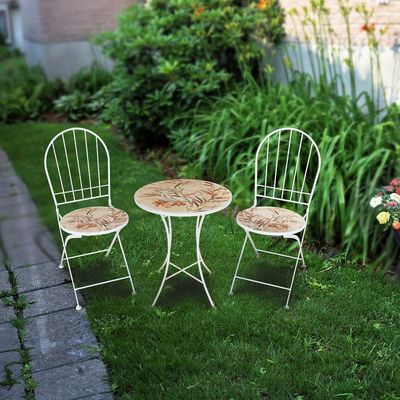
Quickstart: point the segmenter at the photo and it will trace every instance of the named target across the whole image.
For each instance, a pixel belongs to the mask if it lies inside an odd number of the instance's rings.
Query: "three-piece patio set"
[[[237,213],[237,223],[244,231],[245,237],[228,294],[232,294],[237,279],[269,286],[287,291],[286,308],[287,310],[297,269],[300,263],[305,267],[302,247],[309,214],[309,209],[320,171],[321,159],[317,145],[309,135],[297,128],[281,128],[272,132],[262,139],[255,153],[254,203],[251,207]],[[129,222],[129,214],[112,206],[110,180],[110,156],[106,144],[97,134],[85,128],[71,128],[58,133],[49,144],[45,152],[44,167],[54,201],[63,248],[59,268],[68,267],[77,304],[76,309],[81,309],[77,292],[83,289],[122,280],[129,279],[134,294],[136,291],[119,233]],[[167,253],[159,272],[163,271],[162,281],[153,303],[154,307],[166,282],[179,274],[183,273],[201,284],[212,307],[216,307],[206,285],[205,272],[211,272],[202,255],[200,244],[202,226],[206,216],[223,210],[229,206],[232,200],[232,193],[223,186],[209,181],[190,179],[173,179],[148,184],[135,192],[134,199],[138,207],[146,211],[160,216],[166,231],[167,243]],[[103,252],[107,258],[117,242],[127,271],[127,276],[77,287],[72,273],[71,260]],[[293,273],[288,287],[244,277],[238,274],[243,254],[248,242],[258,258],[261,252],[294,260]],[[184,218],[196,218],[195,240],[196,244],[196,258],[192,264],[182,267],[172,262],[172,248],[173,238],[172,221],[173,217]],[[108,248],[92,252],[70,256],[67,250],[70,240],[99,235],[113,235]],[[284,254],[257,248],[251,234],[292,239],[298,244],[297,255]],[[76,209],[77,204],[86,201],[90,206]],[[192,272],[197,266],[198,274]]]

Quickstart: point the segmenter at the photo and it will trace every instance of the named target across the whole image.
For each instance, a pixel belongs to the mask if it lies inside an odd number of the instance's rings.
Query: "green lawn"
[[[166,239],[161,219],[136,208],[132,195],[142,185],[162,178],[160,167],[136,159],[127,153],[105,127],[92,127],[109,145],[111,155],[113,204],[129,213],[131,222],[121,235],[138,293],[133,298],[127,281],[86,290],[87,308],[92,328],[99,340],[103,357],[109,370],[110,380],[117,399],[333,399],[400,399],[400,303],[399,286],[381,279],[353,266],[330,263],[320,255],[305,251],[308,269],[299,273],[296,280],[289,311],[283,310],[285,292],[238,281],[235,297],[228,296],[229,287],[244,235],[231,218],[221,214],[207,217],[203,227],[202,248],[205,261],[213,272],[208,278],[209,289],[218,308],[210,309],[205,293],[199,284],[183,276],[171,281],[164,291],[157,309],[150,306],[162,278],[157,271],[165,257]],[[47,144],[54,134],[69,126],[64,124],[27,123],[0,127],[0,144],[8,153],[17,171],[28,185],[46,223],[58,238],[55,213],[42,166],[42,158]],[[123,272],[121,260],[116,250],[113,259],[89,258],[74,267],[80,284],[93,282],[97,278],[116,277]],[[194,261],[194,219],[174,220],[174,243],[173,256],[178,264],[187,265]],[[248,276],[273,279],[278,283],[288,284],[290,267],[265,256],[258,261],[249,250],[244,258]],[[105,245],[104,238],[84,242],[87,252]],[[283,243],[269,242],[268,247],[272,248]]]

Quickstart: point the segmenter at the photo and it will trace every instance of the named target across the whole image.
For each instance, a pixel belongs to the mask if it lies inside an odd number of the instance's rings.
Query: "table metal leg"
[[[163,287],[167,278],[170,261],[171,250],[172,240],[172,228],[171,219],[172,218],[168,217],[161,216],[163,222],[166,230],[167,240],[167,255],[162,268],[165,266],[164,272],[163,279],[157,294],[153,302],[152,306],[154,307],[161,293]]]
[[[167,217],[161,216],[163,222],[166,230],[167,240],[167,254],[163,264],[159,271],[161,271],[164,267],[164,272],[162,281],[157,294],[153,302],[152,306],[156,306],[155,305],[167,280],[177,275],[182,272],[189,276],[203,285],[207,296],[212,307],[215,307],[206,285],[203,273],[203,267],[210,272],[210,271],[205,264],[200,251],[200,235],[202,226],[205,216],[198,216],[196,222],[196,261],[188,266],[181,268],[171,262],[172,233],[172,226],[171,217]],[[196,264],[199,270],[200,279],[187,271],[190,268],[195,266]],[[168,276],[169,266],[175,267],[178,271]]]
[[[202,264],[203,264],[205,268],[209,271],[202,260],[202,258],[200,250],[200,237],[202,225],[205,217],[204,215],[202,216],[197,217],[196,228],[196,245],[197,261],[201,280],[207,296],[212,307],[216,307],[215,306],[211,297],[208,290],[203,274],[202,268]]]
[[[211,274],[211,270],[206,265],[201,253],[201,251],[199,248],[200,254],[200,259],[202,264],[207,271],[207,272]],[[167,264],[168,254],[167,255],[162,265],[159,269],[158,272],[161,272],[166,265]],[[196,229],[197,231],[198,218],[199,218],[198,216],[196,223]],[[200,241],[200,238],[199,239]]]

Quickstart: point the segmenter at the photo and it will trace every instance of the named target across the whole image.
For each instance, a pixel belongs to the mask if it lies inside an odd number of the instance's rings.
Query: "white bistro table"
[[[137,205],[144,210],[154,214],[160,215],[165,226],[167,238],[167,254],[164,262],[160,269],[164,269],[163,279],[157,294],[153,302],[153,306],[155,305],[166,281],[179,274],[184,273],[203,285],[205,292],[212,307],[215,307],[209,292],[204,278],[203,267],[210,272],[203,259],[200,249],[200,237],[202,225],[206,215],[218,212],[224,209],[231,203],[232,195],[230,191],[221,185],[206,181],[190,179],[172,179],[149,184],[141,188],[135,193],[134,198]],[[171,262],[172,232],[172,228],[171,217],[196,217],[196,261],[188,266],[182,268]],[[200,278],[187,271],[194,266],[198,267]],[[169,274],[170,267],[177,270]]]

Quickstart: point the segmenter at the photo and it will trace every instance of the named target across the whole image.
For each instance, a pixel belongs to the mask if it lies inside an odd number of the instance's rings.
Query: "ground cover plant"
[[[75,74],[66,82],[57,79],[53,80],[48,79],[40,66],[29,67],[20,55],[16,56],[11,52],[7,56],[0,60],[0,122],[12,123],[17,121],[36,120],[44,120],[50,117],[63,118],[70,121],[77,121],[95,117],[105,108],[105,102],[102,93],[103,88],[110,82],[111,73],[98,64],[94,64],[89,68],[85,68]]]
[[[369,208],[369,200],[377,187],[381,186],[382,178],[395,176],[398,172],[397,163],[400,130],[398,124],[398,108],[394,106],[388,110],[386,117],[376,124],[376,116],[381,111],[370,102],[370,108],[373,112],[366,113],[350,97],[334,95],[331,85],[316,82],[307,75],[298,74],[287,86],[273,83],[264,86],[252,81],[221,98],[211,102],[205,106],[187,114],[184,122],[170,135],[173,148],[188,161],[187,171],[194,176],[206,176],[217,181],[225,182],[232,189],[239,204],[244,205],[251,204],[254,172],[254,156],[261,138],[274,129],[284,126],[293,126],[310,133],[320,148],[322,159],[322,169],[314,200],[318,206],[313,208],[308,229],[312,237],[319,238],[320,242],[343,248],[347,254],[359,257],[364,263],[370,255],[383,255],[390,267],[390,260],[395,252],[395,243],[391,236],[383,234]]]
[[[92,328],[99,339],[101,353],[108,367],[110,380],[116,399],[297,399],[398,399],[400,364],[399,308],[400,300],[398,284],[385,281],[343,260],[331,261],[312,251],[305,252],[308,269],[297,274],[290,311],[283,310],[284,292],[240,282],[233,297],[227,295],[243,237],[243,233],[229,215],[221,214],[207,217],[202,234],[202,252],[213,273],[208,278],[208,286],[217,306],[215,310],[209,308],[206,297],[200,285],[189,279],[171,280],[162,297],[158,309],[150,307],[161,280],[157,270],[164,260],[166,241],[162,224],[158,217],[146,213],[135,206],[133,200],[134,191],[143,185],[163,178],[159,165],[137,160],[119,145],[114,135],[105,127],[85,126],[99,133],[109,146],[112,163],[111,183],[114,205],[128,211],[131,223],[121,233],[138,294],[132,298],[128,282],[122,282],[86,290],[87,310]],[[0,146],[6,150],[16,169],[28,186],[44,221],[58,239],[55,211],[44,173],[38,166],[48,143],[56,133],[71,126],[64,124],[27,123],[0,126]],[[122,260],[116,250],[111,259],[87,258],[76,264],[74,270],[79,284],[89,283],[96,279],[121,276],[123,272]],[[248,251],[243,264],[248,276],[285,283],[291,272],[287,264],[279,264],[272,258],[264,257],[258,260]],[[194,251],[194,220],[184,219],[175,222],[173,256],[182,265],[190,264]],[[77,242],[73,245],[90,251],[104,247],[109,243],[109,237]],[[269,249],[284,250],[285,242],[268,241]]]
[[[21,57],[11,57],[0,61],[0,122],[11,122],[37,119],[47,112],[51,110],[53,106],[53,100],[63,93],[63,85],[60,81],[52,82],[46,78],[41,68],[37,67],[30,68],[26,65],[25,60]]]
[[[193,108],[200,102],[210,96],[225,92],[233,81],[242,81],[243,67],[256,75],[260,72],[260,63],[264,50],[264,45],[278,42],[283,35],[283,12],[274,0],[269,1],[241,0],[236,1],[224,0],[212,0],[205,2],[186,0],[152,0],[146,7],[135,5],[122,14],[118,28],[114,31],[102,35],[99,39],[104,48],[105,53],[116,62],[112,83],[109,88],[109,104],[102,117],[113,123],[129,138],[146,145],[164,143],[171,124],[171,120],[183,111]]]

